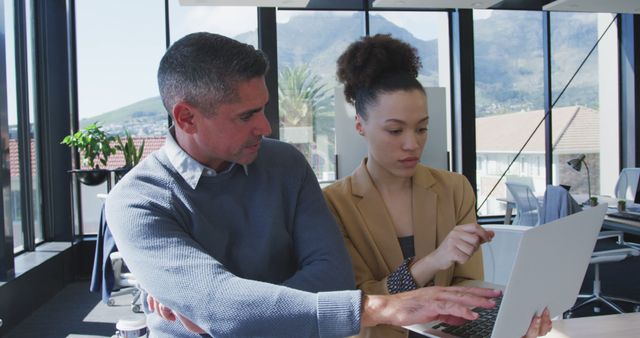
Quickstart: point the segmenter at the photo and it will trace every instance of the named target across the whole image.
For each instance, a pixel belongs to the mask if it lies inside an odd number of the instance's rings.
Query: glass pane
[[[542,18],[540,12],[484,10],[474,10],[476,121],[477,189],[479,215],[504,215],[507,197],[505,182],[512,181],[529,185],[537,196],[543,194],[545,185],[544,136],[544,124],[534,133],[535,128],[544,116],[542,28]],[[507,172],[507,168],[531,134],[532,138]],[[505,178],[498,180],[506,172]]]
[[[614,23],[578,72],[579,67],[614,18],[612,15],[591,13],[560,13],[552,12],[551,17],[551,47],[553,99],[557,101],[552,111],[553,163],[554,184],[561,184],[572,186],[570,191],[579,202],[584,202],[589,194],[596,195],[602,194],[613,195],[613,191],[619,171],[618,86],[618,53],[616,24]],[[581,170],[577,171],[567,164],[570,159],[579,158],[583,153],[585,157]],[[566,89],[558,100],[559,93]],[[569,80],[577,72],[569,85]]]
[[[160,100],[157,87],[156,76],[158,64],[165,50],[165,17],[164,7],[155,0],[128,1],[124,0],[101,0],[97,1],[76,1],[77,62],[79,119],[81,128],[98,121],[106,132],[113,135],[124,135],[125,130],[133,136],[134,143],[138,146],[145,140],[145,149],[143,157],[162,145],[168,122],[167,113]],[[95,195],[106,192],[106,184],[94,187],[82,186],[82,203],[83,231],[86,234],[96,233],[102,201]],[[110,157],[107,167],[111,169],[121,167],[125,164],[122,154]]]
[[[5,46],[7,93],[8,125],[9,125],[9,146],[11,189],[11,209],[4,212],[11,212],[14,249],[14,253],[24,249],[24,237],[22,228],[21,209],[20,172],[19,163],[18,140],[18,128],[17,123],[18,119],[17,104],[16,75],[15,50],[14,10],[13,1],[4,1],[4,20]]]
[[[169,0],[170,30],[171,43],[190,33],[197,32],[209,32],[223,35],[254,46],[258,48],[257,27],[257,7],[243,6],[234,7],[218,6],[181,6],[179,0]]]
[[[371,13],[370,18],[370,31],[371,35],[380,33],[389,34],[408,43],[416,48],[421,59],[422,67],[418,77],[419,81],[426,87],[441,87],[445,89],[445,102],[441,104],[443,111],[430,111],[430,120],[428,146],[434,146],[438,150],[451,154],[451,135],[446,131],[451,131],[450,96],[450,65],[448,16],[446,12],[385,12]],[[446,144],[439,144],[441,138],[436,134],[445,130],[444,137]],[[443,160],[444,164],[451,163],[450,159]],[[443,121],[440,127],[433,122]],[[435,114],[441,114],[445,116],[436,117]]]
[[[315,12],[303,11],[277,11],[277,18],[280,133],[280,139],[292,144],[305,155],[321,183],[334,181],[336,176],[335,149],[335,103],[334,95],[337,85],[336,76],[336,60],[349,44],[364,34],[364,18],[362,12],[332,11]]]
[[[31,211],[34,224],[35,243],[39,243],[44,241],[44,231],[41,212],[42,208],[40,177],[40,166],[37,146],[38,142],[37,122],[35,117],[36,105],[34,92],[36,94],[35,73],[35,59],[33,43],[27,43],[28,75],[29,94],[30,149],[31,159],[30,164],[31,168],[30,172],[32,181],[32,209]],[[27,41],[31,42],[35,41],[33,29],[33,24],[27,24]],[[29,22],[32,21],[33,14],[32,2],[26,2],[26,14]]]

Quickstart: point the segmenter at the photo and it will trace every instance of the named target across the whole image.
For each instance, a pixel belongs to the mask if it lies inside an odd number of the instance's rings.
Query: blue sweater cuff
[[[318,304],[317,308],[318,324],[319,333],[320,337],[341,337],[355,335],[360,331],[361,311],[362,293],[357,289],[352,291],[344,291],[324,292],[318,293]]]

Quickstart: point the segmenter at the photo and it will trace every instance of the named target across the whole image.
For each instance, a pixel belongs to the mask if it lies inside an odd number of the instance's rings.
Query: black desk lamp
[[[583,162],[586,169],[588,178],[588,191],[589,201],[591,198],[590,179],[590,175],[588,166],[585,160],[585,154],[580,154],[578,157],[570,160],[566,163],[570,166],[575,170],[579,172],[581,171],[582,166]]]

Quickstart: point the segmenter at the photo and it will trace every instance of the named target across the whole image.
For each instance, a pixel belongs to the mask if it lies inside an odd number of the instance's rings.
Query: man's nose
[[[272,129],[269,121],[266,117],[266,116],[263,111],[259,116],[256,127],[255,131],[257,135],[262,136],[267,136],[271,135],[272,131]]]

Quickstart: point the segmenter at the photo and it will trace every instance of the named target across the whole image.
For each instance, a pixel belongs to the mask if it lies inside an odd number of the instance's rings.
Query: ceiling
[[[606,13],[625,13],[640,14],[640,0],[504,0],[180,0],[180,4],[184,6],[200,5],[221,6],[249,6],[317,9],[337,9],[362,10],[367,6],[371,9],[399,8],[412,9],[444,9],[467,8],[513,10],[537,10],[560,11]]]

